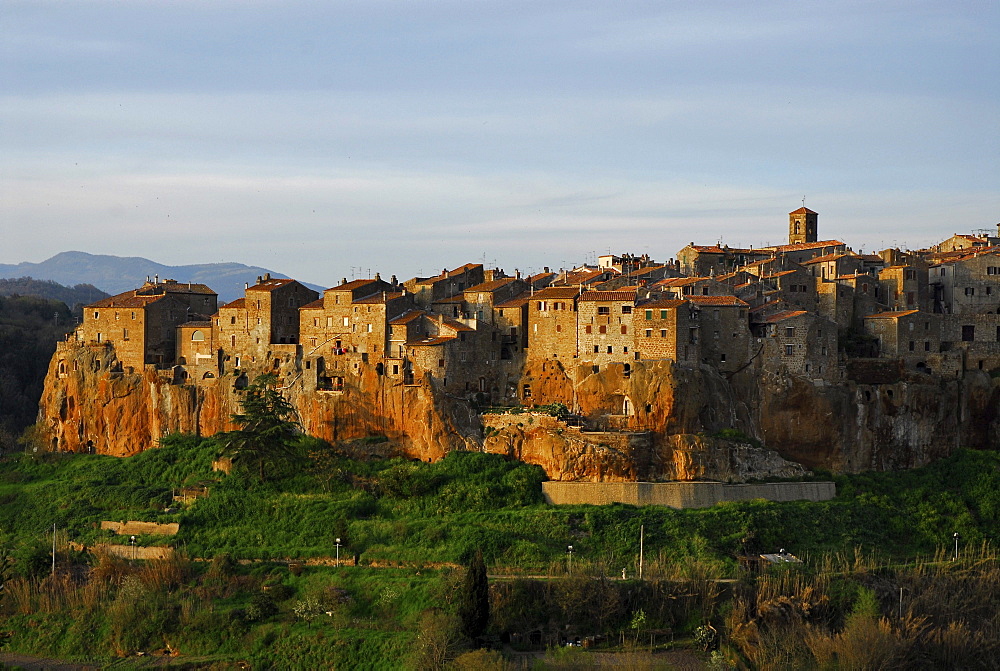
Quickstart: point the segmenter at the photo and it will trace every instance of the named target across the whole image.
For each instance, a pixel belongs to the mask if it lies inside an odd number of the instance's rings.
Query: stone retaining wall
[[[746,484],[727,484],[715,482],[667,482],[661,483],[639,482],[566,482],[548,481],[542,483],[543,496],[549,504],[587,504],[604,505],[614,503],[623,503],[640,506],[647,505],[664,505],[676,508],[703,508],[727,501],[740,501],[758,499],[777,501],[806,500],[811,501],[823,501],[832,499],[836,495],[835,484],[831,482],[793,482]]]
[[[179,530],[179,523],[172,523],[160,524],[147,522],[133,521],[122,522],[106,521],[101,521],[101,530],[110,530],[119,535],[141,535],[145,534],[154,535],[176,535]]]

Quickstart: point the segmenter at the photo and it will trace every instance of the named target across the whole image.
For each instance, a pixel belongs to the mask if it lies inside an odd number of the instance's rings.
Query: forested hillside
[[[101,300],[109,295],[91,284],[77,284],[73,286],[65,286],[50,280],[40,280],[29,277],[20,277],[8,279],[0,279],[0,296],[31,296],[59,301],[64,303],[76,312],[82,306]]]
[[[66,304],[60,300],[32,296],[0,295],[0,449],[7,451],[15,448],[17,438],[24,429],[35,421],[46,371],[57,341],[75,326],[75,320]],[[80,287],[72,289],[54,286],[72,292]]]

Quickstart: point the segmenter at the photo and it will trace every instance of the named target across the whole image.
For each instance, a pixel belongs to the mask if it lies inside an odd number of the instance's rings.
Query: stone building
[[[829,381],[839,379],[837,340],[837,325],[829,320],[804,310],[792,310],[770,315],[752,326],[757,339],[754,356],[762,356],[772,369],[782,369],[792,374]]]
[[[212,320],[186,322],[177,327],[176,348],[175,360],[177,364],[184,367],[184,378],[196,380],[216,378],[219,368],[219,359],[214,340]]]
[[[746,364],[749,354],[749,307],[747,303],[733,296],[693,296],[688,299],[699,311],[701,342],[701,360],[722,372],[733,372],[740,369]]]
[[[911,310],[877,312],[864,317],[864,327],[866,332],[878,339],[880,355],[888,357],[923,358],[941,351],[941,316],[913,309]]]
[[[931,267],[927,270],[931,307],[934,312],[959,315],[991,312],[995,313],[1000,312],[1000,249],[993,248],[983,252],[974,252]]]
[[[634,309],[637,297],[637,287],[631,287],[613,291],[586,291],[578,298],[577,334],[579,357],[582,362],[589,362],[599,365],[612,362],[623,362],[635,359],[635,335],[632,329]]]
[[[244,297],[223,305],[213,317],[213,343],[221,352],[219,373],[240,369],[250,363],[268,362],[269,372],[279,375],[294,365],[300,334],[300,319],[299,308],[316,300],[319,296],[316,292],[292,279],[275,279],[265,276],[246,289]]]
[[[815,243],[818,239],[818,214],[804,206],[789,213],[789,228],[788,241],[789,245],[808,243]]]
[[[697,363],[701,362],[699,310],[688,300],[656,297],[641,301],[637,304],[633,313],[633,326],[635,330],[635,348],[641,359],[669,359],[683,363]]]
[[[485,281],[484,270],[482,264],[473,264],[469,263],[449,271],[445,268],[440,275],[428,278],[414,278],[408,281],[404,285],[407,291],[413,294],[413,299],[419,306],[428,307],[432,302],[458,295],[469,287],[481,284]]]
[[[577,332],[577,301],[581,291],[575,287],[562,287],[552,286],[532,294],[528,301],[528,359],[544,359],[555,358],[570,361],[578,355]]]
[[[170,279],[162,281],[155,278],[138,289],[107,298],[84,307],[82,322],[76,332],[76,338],[83,342],[107,343],[114,346],[118,358],[122,365],[140,370],[147,364],[162,367],[174,364],[177,353],[177,326],[192,320],[204,320],[217,310],[217,294],[204,284],[180,283]]]
[[[928,295],[928,268],[923,263],[915,265],[899,266],[889,266],[879,272],[880,297],[882,302],[892,310],[898,311],[907,310],[930,310],[931,304]]]

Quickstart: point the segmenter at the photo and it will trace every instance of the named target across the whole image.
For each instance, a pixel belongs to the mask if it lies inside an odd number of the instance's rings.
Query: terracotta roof
[[[692,249],[700,253],[709,253],[722,254],[726,251],[717,245],[710,245],[706,246],[702,245],[688,245],[687,247]]]
[[[389,301],[397,299],[403,296],[403,292],[377,292],[374,294],[358,299],[352,301],[352,304],[383,304]]]
[[[492,292],[504,287],[515,281],[515,278],[509,277],[494,280],[489,282],[485,282],[468,288],[463,291],[466,293],[472,292],[475,293]]]
[[[272,291],[295,281],[291,279],[269,279],[247,287],[246,291]]]
[[[657,282],[652,286],[659,287],[666,287],[683,286],[695,283],[701,281],[711,280],[714,278],[706,277],[681,277],[677,278],[667,278]]]
[[[324,305],[324,299],[321,298],[302,306],[300,306],[299,310],[308,309],[322,309]]]
[[[166,294],[136,296],[133,292],[128,292],[119,295],[106,298],[86,306],[86,308],[105,308],[109,307],[128,308],[144,308],[149,304],[164,298]]]
[[[798,271],[792,270],[786,270],[764,275],[761,276],[761,279],[771,279],[786,276],[790,274],[794,274]]]
[[[529,300],[541,300],[561,298],[576,298],[580,293],[579,289],[575,287],[547,287],[534,293],[534,295],[529,296]]]
[[[327,291],[351,291],[379,281],[374,279],[358,279],[327,289]]]
[[[444,344],[456,340],[457,336],[437,336],[415,341],[410,341],[405,344],[408,346],[435,346]]]
[[[790,214],[819,214],[803,206],[789,213]]]
[[[454,320],[445,318],[441,323],[442,325],[452,329],[458,332],[462,331],[469,332],[475,331],[474,328],[466,325]]]
[[[429,278],[418,279],[417,284],[434,284],[441,281],[455,279],[455,275],[460,275],[468,271],[477,267],[482,267],[482,264],[477,264],[467,263],[462,266]]]
[[[749,312],[752,314],[768,309],[772,309],[778,305],[783,302],[780,300],[776,300],[767,302],[755,307],[750,308]]]
[[[632,271],[626,276],[631,277],[637,277],[643,275],[649,274],[658,271],[663,270],[665,266],[661,265],[655,266],[649,266]]]
[[[542,272],[535,275],[528,277],[528,281],[533,282],[548,277],[554,277],[556,273],[550,272]]]
[[[635,301],[637,292],[637,288],[623,289],[608,291],[600,291],[592,290],[584,292],[579,299],[580,302],[603,301],[626,302]]]
[[[781,252],[798,251],[802,251],[831,246],[844,246],[843,242],[835,240],[799,243],[769,247],[765,249]]]
[[[389,321],[389,325],[401,325],[406,324],[426,314],[423,310],[411,310]]]
[[[904,310],[902,311],[890,311],[872,314],[864,317],[864,319],[893,319],[913,314],[919,312],[919,310]]]
[[[496,309],[516,308],[523,307],[532,297],[530,291],[526,291],[513,298],[493,306]]]
[[[746,302],[734,296],[691,296],[686,299],[699,306],[730,306],[749,307]]]
[[[662,298],[658,298],[647,302],[642,303],[636,306],[637,311],[638,310],[649,308],[659,308],[670,309],[680,307],[686,303],[686,301],[681,299]]]
[[[147,282],[135,292],[140,295],[150,295],[162,292],[171,293],[183,293],[216,294],[213,290],[206,285],[198,283],[182,282],[178,282],[175,280],[169,279],[158,282]]]
[[[822,256],[813,258],[802,262],[802,265],[807,265],[816,263],[833,261],[845,257],[852,256],[845,253],[832,253]]]
[[[212,328],[212,322],[207,320],[200,320],[198,321],[191,321],[183,323],[178,326],[181,328]]]
[[[809,314],[806,310],[799,310],[797,311],[782,311],[766,317],[762,323],[776,323],[791,318],[798,317],[802,315]]]
[[[433,301],[433,304],[441,304],[462,303],[464,300],[464,294],[456,294],[456,295],[436,300]]]
[[[231,308],[245,308],[245,297],[240,298],[235,300],[220,307],[220,309]]]

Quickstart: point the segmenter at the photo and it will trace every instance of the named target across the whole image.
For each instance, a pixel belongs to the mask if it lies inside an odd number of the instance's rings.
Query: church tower
[[[803,206],[803,207],[789,213],[789,233],[788,240],[789,244],[793,244],[811,242],[817,242],[818,217],[817,213]]]

